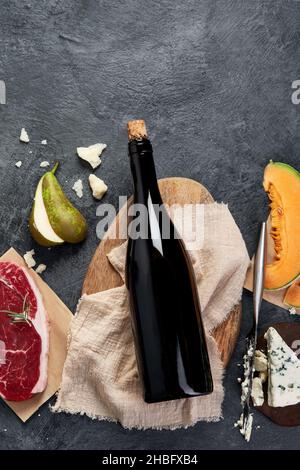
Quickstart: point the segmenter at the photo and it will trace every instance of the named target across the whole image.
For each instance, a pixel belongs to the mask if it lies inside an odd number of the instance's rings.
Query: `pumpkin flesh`
[[[266,265],[265,274],[265,289],[272,290],[282,289],[293,283],[300,275],[300,173],[292,167],[286,164],[277,162],[275,163],[271,161],[265,168],[263,186],[269,197],[270,201],[270,217],[271,227],[270,234],[274,243],[274,254],[273,261]]]
[[[288,288],[284,298],[284,304],[290,307],[295,307],[293,308],[299,309],[300,307],[300,281],[297,281]]]

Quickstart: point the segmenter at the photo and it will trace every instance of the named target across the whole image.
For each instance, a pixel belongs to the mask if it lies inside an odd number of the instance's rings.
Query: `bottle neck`
[[[149,140],[145,139],[140,140],[132,140],[128,145],[131,169],[134,187],[134,202],[139,203],[143,203],[147,205],[147,201],[150,193],[153,204],[154,203],[161,204],[161,198],[158,186],[154,162],[153,157],[152,146]]]

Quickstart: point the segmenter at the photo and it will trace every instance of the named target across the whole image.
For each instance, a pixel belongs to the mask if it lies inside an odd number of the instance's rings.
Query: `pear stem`
[[[57,161],[54,167],[51,171],[52,174],[56,174],[55,173],[59,165],[59,161],[58,163]]]

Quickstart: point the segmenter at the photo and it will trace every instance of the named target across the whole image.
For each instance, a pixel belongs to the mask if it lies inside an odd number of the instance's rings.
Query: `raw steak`
[[[32,279],[27,273],[25,269],[11,262],[0,262],[0,396],[6,400],[21,401],[30,398],[33,394],[41,392],[45,389],[47,382],[47,371],[49,342],[48,321],[40,292]],[[18,317],[11,317],[7,311],[18,313],[27,312],[27,321],[14,322]]]

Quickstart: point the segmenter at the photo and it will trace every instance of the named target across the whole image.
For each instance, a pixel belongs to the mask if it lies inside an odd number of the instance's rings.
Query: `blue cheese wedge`
[[[265,335],[265,339],[267,340],[268,352],[268,405],[274,407],[283,407],[296,404],[300,402],[300,362],[293,350],[286,344],[282,338],[274,328],[270,326]]]

